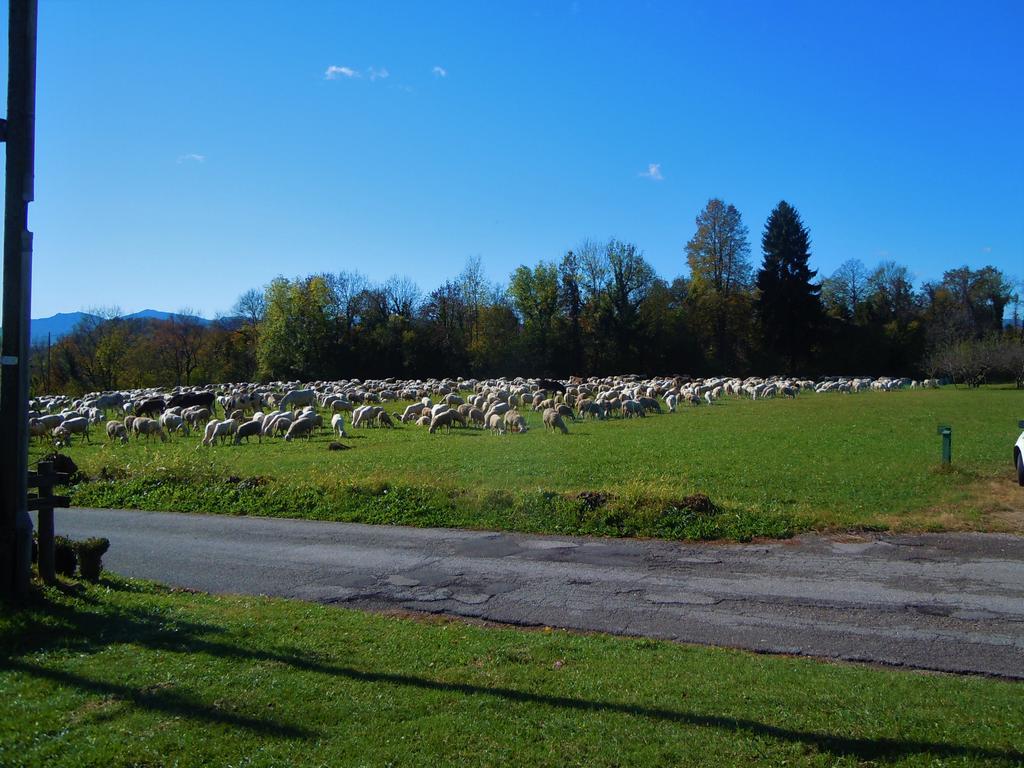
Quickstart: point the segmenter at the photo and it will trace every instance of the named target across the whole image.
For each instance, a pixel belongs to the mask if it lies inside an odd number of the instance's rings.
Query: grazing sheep
[[[168,438],[161,425],[156,419],[141,417],[135,419],[132,424],[132,428],[137,440],[140,435],[145,435],[148,442],[153,435],[159,436],[161,442],[166,442]]]
[[[641,397],[637,400],[645,411],[654,411],[660,414],[662,411],[660,405],[654,397]]]
[[[70,441],[71,436],[75,434],[79,434],[83,435],[86,442],[90,442],[89,431],[90,422],[87,417],[81,416],[65,419],[53,432],[54,435]],[[63,435],[57,435],[57,430],[63,430]]]
[[[422,413],[426,406],[422,403],[414,403],[407,406],[399,419],[404,423],[408,423],[417,419]]]
[[[182,416],[192,429],[198,429],[199,425],[206,422],[211,418],[211,414],[210,410],[204,407],[191,407],[182,411]]]
[[[305,436],[307,440],[311,440],[312,434],[316,426],[315,422],[311,419],[299,419],[291,423],[285,436],[285,441],[291,441],[298,437]]]
[[[564,403],[560,403],[554,408],[560,416],[576,421],[576,415],[573,410],[572,407]]]
[[[518,411],[511,410],[504,413],[503,417],[506,425],[511,432],[525,433],[528,429],[525,419]]]
[[[143,416],[154,417],[162,413],[166,406],[165,399],[157,397],[158,398],[150,398],[136,404],[134,408],[134,414],[138,416]]]
[[[678,397],[675,393],[670,393],[665,396],[665,401],[667,406],[670,413],[675,413],[677,407],[678,401]]]
[[[200,392],[196,393],[182,393],[173,395],[168,399],[167,404],[170,407],[174,407],[179,406],[183,408],[204,408],[210,410],[214,407],[215,398],[213,392]]]
[[[491,414],[487,421],[487,425],[494,433],[503,435],[506,434],[506,429],[503,417],[503,415],[497,414]]]
[[[471,407],[466,414],[463,414],[467,421],[479,426],[483,428],[485,421],[485,415],[483,411],[476,407]]]
[[[395,425],[390,416],[387,412],[382,409],[376,414],[376,423],[381,427],[394,428]]]
[[[639,401],[633,400],[626,400],[621,403],[621,412],[623,417],[626,418],[638,417],[642,418],[646,416],[646,413]]]
[[[463,428],[467,426],[465,418],[456,410],[448,409],[432,417],[429,427],[429,433],[434,434],[439,428],[444,427],[450,433],[452,422],[459,422]]]
[[[298,389],[287,392],[276,405],[280,409],[284,409],[287,405],[298,406],[314,405],[316,396],[314,389]]]
[[[546,429],[551,429],[553,432],[556,428],[564,434],[568,434],[568,430],[559,412],[553,408],[544,409],[543,415],[543,419]]]
[[[29,432],[31,437],[38,437],[42,442],[44,440],[49,432],[49,430],[46,425],[38,418],[30,418],[29,423]]]
[[[339,437],[347,437],[344,427],[344,416],[340,413],[336,413],[332,416],[331,423],[332,432],[337,433]]]
[[[383,407],[376,405],[365,405],[357,408],[353,411],[352,420],[351,422],[353,427],[368,426],[376,422],[377,415],[384,411]]]
[[[160,417],[159,422],[170,434],[176,431],[180,431],[184,436],[188,437],[190,433],[189,427],[182,416],[166,411]]]
[[[262,441],[262,424],[256,420],[251,420],[238,426],[234,434],[233,445],[239,445],[243,437],[248,444],[250,436],[257,436],[260,444]]]
[[[202,443],[203,445],[212,446],[218,437],[222,442],[236,431],[237,427],[237,422],[229,419],[223,421],[211,420],[207,425]]]
[[[106,426],[106,430],[108,438],[111,441],[117,440],[122,444],[127,444],[129,440],[127,431],[123,423],[115,421],[109,421]]]

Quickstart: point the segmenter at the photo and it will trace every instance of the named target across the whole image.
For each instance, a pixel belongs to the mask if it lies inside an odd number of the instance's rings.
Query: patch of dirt
[[[1014,472],[1007,472],[1005,476],[979,479],[963,488],[963,497],[959,500],[948,504],[927,508],[903,518],[893,518],[889,520],[892,530],[933,530],[962,531],[967,530],[1024,534],[1024,487],[1018,486]]]
[[[999,478],[981,482],[973,490],[971,501],[977,504],[981,511],[987,527],[997,530],[1004,530],[1015,533],[1024,533],[1024,488],[1017,483],[1015,476],[1007,479]]]

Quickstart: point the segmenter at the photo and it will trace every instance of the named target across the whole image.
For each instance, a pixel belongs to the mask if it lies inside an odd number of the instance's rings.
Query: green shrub
[[[55,554],[54,561],[56,573],[69,578],[73,577],[78,563],[75,542],[66,537],[60,536],[55,536],[54,541]]]
[[[74,543],[78,555],[81,573],[82,577],[90,581],[98,581],[102,570],[102,557],[109,548],[109,539],[95,537]]]

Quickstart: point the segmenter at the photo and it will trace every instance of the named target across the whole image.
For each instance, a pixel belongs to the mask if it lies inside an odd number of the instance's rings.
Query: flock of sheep
[[[567,421],[643,418],[651,413],[674,412],[683,405],[711,405],[724,396],[746,397],[754,400],[796,396],[805,391],[849,393],[939,386],[939,381],[886,378],[833,378],[817,381],[788,378],[737,378],[641,377],[633,375],[583,379],[513,379],[347,380],[328,382],[272,382],[268,384],[226,384],[215,388],[195,387],[91,393],[76,401],[66,396],[45,396],[32,399],[29,416],[30,436],[66,444],[76,435],[89,442],[91,427],[103,424],[109,440],[127,443],[130,437],[167,441],[175,433],[202,432],[201,446],[278,436],[289,442],[324,429],[326,416],[333,435],[347,438],[345,414],[349,414],[349,428],[393,427],[398,423],[425,426],[430,433],[474,426],[499,434],[527,432],[523,410],[539,412],[547,431],[568,433]],[[410,400],[402,411],[387,411],[387,404]]]

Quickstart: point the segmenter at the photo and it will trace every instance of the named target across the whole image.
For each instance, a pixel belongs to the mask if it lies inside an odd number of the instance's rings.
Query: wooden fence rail
[[[28,509],[37,511],[38,529],[38,565],[40,577],[46,584],[56,582],[54,536],[54,508],[66,508],[70,506],[70,499],[65,496],[54,496],[53,491],[54,486],[66,484],[69,479],[69,474],[54,472],[53,462],[39,462],[36,472],[28,472],[28,487],[37,489],[36,494],[30,494],[28,500]]]

